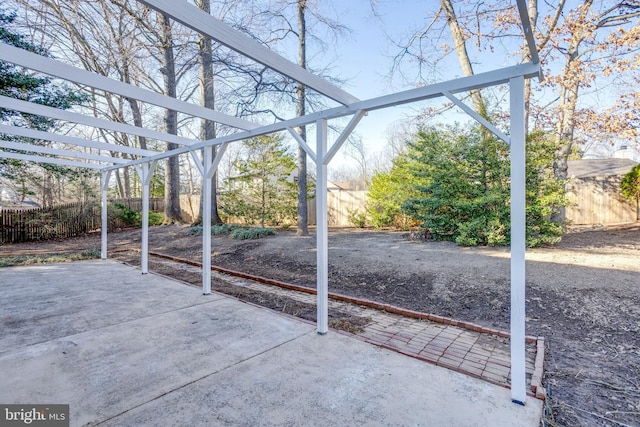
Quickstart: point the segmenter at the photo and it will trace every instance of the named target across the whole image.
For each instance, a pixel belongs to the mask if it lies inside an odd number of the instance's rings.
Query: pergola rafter
[[[192,145],[198,141],[166,133],[122,123],[116,122],[66,110],[59,109],[4,96],[0,96],[0,106],[7,109],[29,114],[37,115],[64,121],[131,135],[139,136],[180,145]]]
[[[187,102],[100,75],[21,49],[5,44],[0,42],[0,60],[9,62],[81,85],[145,102],[157,106],[182,112],[197,117],[206,119],[241,129],[250,129],[258,127],[258,124],[233,116],[225,114]]]
[[[2,133],[45,141],[52,141],[79,147],[84,147],[109,152],[124,153],[136,156],[149,156],[157,153],[150,150],[145,150],[138,148],[84,139],[51,132],[41,131],[34,129],[8,125],[0,124],[0,134]]]
[[[274,52],[270,49],[191,4],[169,0],[137,0],[159,12],[169,16],[187,27],[213,39],[229,48],[270,68],[344,105],[348,105],[359,100],[357,98],[326,80],[314,74]]]
[[[91,160],[100,162],[124,165],[128,163],[128,160],[119,158],[103,156],[95,154],[48,147],[40,146],[33,144],[2,140],[0,140],[0,148],[28,152],[39,153],[65,157],[72,154],[75,159]]]
[[[56,147],[43,147],[11,141],[0,141],[0,159],[5,158],[101,170],[102,232],[102,258],[107,257],[107,191],[111,172],[123,167],[135,167],[143,186],[143,226],[142,273],[148,272],[148,220],[149,184],[158,161],[182,154],[191,153],[203,178],[203,295],[211,292],[211,237],[210,232],[211,180],[226,149],[232,142],[287,130],[316,163],[317,171],[317,304],[318,308],[317,329],[320,334],[328,332],[328,244],[327,165],[367,112],[439,97],[447,98],[511,145],[511,395],[514,402],[524,404],[527,400],[525,374],[525,171],[524,80],[533,77],[543,78],[525,0],[515,0],[521,20],[525,42],[529,52],[530,62],[471,76],[365,100],[360,100],[338,87],[300,67],[185,1],[169,0],[137,0],[180,23],[314,90],[341,105],[302,116],[266,125],[261,125],[92,73],[61,62],[0,43],[0,59],[86,87],[120,95],[191,116],[210,120],[239,129],[235,134],[204,141],[198,141],[166,133],[102,119],[76,112],[53,108],[0,95],[0,108],[8,109],[120,133],[174,143],[181,147],[170,151],[157,152],[41,131],[0,124],[0,133],[115,153],[125,153],[138,158],[128,160]],[[477,114],[454,95],[501,84],[508,84],[510,89],[510,131],[508,135]],[[328,120],[351,116],[350,122],[332,145],[328,142],[327,126]],[[316,145],[315,150],[293,130],[307,124],[316,124]],[[195,154],[197,150],[205,150],[202,159]],[[213,147],[219,147],[217,154],[213,156]]]
[[[49,157],[38,155],[21,154],[21,153],[2,151],[0,149],[0,159],[3,158],[48,164],[80,168],[85,168],[101,170],[104,166],[96,163],[75,161],[57,157]]]

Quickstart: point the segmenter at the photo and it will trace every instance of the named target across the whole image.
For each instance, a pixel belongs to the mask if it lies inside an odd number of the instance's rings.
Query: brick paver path
[[[430,321],[408,318],[403,316],[345,302],[329,300],[329,310],[335,310],[370,319],[370,323],[364,327],[364,332],[353,335],[372,344],[387,348],[421,360],[451,369],[500,385],[508,386],[510,382],[510,356],[509,339]],[[281,288],[212,271],[212,279],[218,278],[235,285],[290,298],[310,304],[316,304],[316,295]],[[536,344],[526,344],[526,364],[527,384],[530,389],[534,369],[537,349]]]
[[[368,319],[369,323],[364,327],[362,332],[351,335],[366,342],[399,352],[406,355],[500,385],[508,387],[510,383],[510,356],[509,339],[485,332],[428,320],[411,318],[356,304],[329,299],[329,313],[334,310]],[[212,280],[222,280],[231,284],[292,299],[309,304],[316,304],[316,295],[280,287],[244,278],[212,271]],[[544,390],[541,386],[544,342],[540,339],[536,342],[526,344],[526,355],[525,366],[528,389],[533,396],[544,399]],[[201,270],[190,262],[191,265],[182,264],[180,268]]]

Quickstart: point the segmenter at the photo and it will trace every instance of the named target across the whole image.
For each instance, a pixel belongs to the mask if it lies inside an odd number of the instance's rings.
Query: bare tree
[[[464,36],[457,17],[451,0],[440,0],[441,6],[444,12],[453,40],[455,50],[457,54],[462,71],[465,76],[470,76],[474,74],[473,68],[467,51],[466,40]],[[486,105],[482,97],[479,89],[471,91],[471,97],[474,109],[477,113],[486,118],[487,114]]]
[[[210,109],[215,109],[215,99],[212,42],[210,38],[198,34],[198,55],[199,77],[201,100],[201,105]],[[212,178],[211,193],[211,220],[212,224],[220,224],[223,222],[219,215],[218,210],[217,185],[218,173],[216,172]],[[214,139],[216,136],[216,123],[205,119],[201,119],[200,134],[201,139],[206,140]],[[211,7],[210,0],[196,0],[196,5],[205,12],[211,13]],[[203,216],[204,194],[200,197],[199,215],[194,224],[201,224]],[[215,157],[216,151],[214,146],[213,151]],[[204,159],[204,150],[202,154]]]
[[[304,149],[299,144],[297,156],[298,182],[297,228],[296,233],[299,237],[308,235],[308,214],[307,191],[307,155]],[[307,64],[306,55],[307,51],[306,46],[306,25],[305,10],[307,6],[307,0],[297,0],[298,46],[298,64],[305,69]],[[305,88],[303,84],[298,83],[296,87],[297,108],[296,109],[297,116],[301,117],[306,114],[306,105]],[[300,136],[305,142],[307,138],[305,125],[297,129]]]
[[[87,70],[131,83],[131,63],[139,46],[137,41],[135,23],[122,8],[112,6],[107,2],[89,2],[50,0],[35,2],[28,0],[14,0],[15,4],[30,12],[24,16],[31,31],[56,49],[57,54],[72,63],[79,64]],[[124,123],[131,122],[138,126],[142,126],[142,114],[136,100],[126,99],[133,115],[128,112],[123,97],[98,90],[88,89],[91,101],[90,110],[93,115]],[[97,133],[102,140],[122,145],[135,145],[134,140],[126,134],[98,129]],[[116,171],[116,180],[121,197],[131,197],[131,181],[128,168]],[[138,146],[146,149],[146,139],[138,138]],[[111,152],[113,156],[127,158],[125,154]]]
[[[157,23],[160,29],[162,58],[162,67],[161,71],[163,76],[165,95],[175,98],[177,97],[176,66],[174,54],[172,29],[170,20],[168,16],[164,14],[156,14]],[[165,217],[164,222],[166,223],[181,222],[180,197],[180,167],[178,157],[173,156],[166,159],[165,186],[165,206],[164,213]],[[178,130],[177,111],[166,109],[164,117],[164,121],[167,133],[177,136]],[[168,151],[178,148],[177,144],[166,142],[166,148]]]

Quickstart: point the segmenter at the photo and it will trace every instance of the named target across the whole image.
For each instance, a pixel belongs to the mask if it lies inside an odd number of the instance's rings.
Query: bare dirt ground
[[[610,229],[569,233],[557,246],[527,250],[527,334],[544,336],[547,342],[544,383],[549,393],[548,401],[551,411],[546,418],[546,425],[579,426],[640,426],[640,230],[640,225]],[[355,296],[507,330],[509,326],[509,248],[462,248],[447,242],[418,242],[405,240],[403,233],[348,229],[331,230],[329,244],[329,291]],[[275,236],[258,240],[238,241],[226,236],[213,236],[213,265],[314,288],[316,262],[315,237],[297,237],[291,232],[280,232]],[[201,260],[201,237],[187,235],[188,226],[153,226],[150,235],[150,250],[197,261]],[[75,239],[0,246],[0,256],[70,252],[100,248],[100,235],[90,235]],[[137,259],[132,253],[115,251],[140,248],[140,230],[128,230],[109,235],[110,256],[130,261]],[[149,266],[171,275],[171,267],[158,262]],[[187,280],[197,284],[200,277],[191,277]],[[314,308],[302,307],[300,311],[313,312]],[[254,302],[260,302],[260,297],[255,295]]]

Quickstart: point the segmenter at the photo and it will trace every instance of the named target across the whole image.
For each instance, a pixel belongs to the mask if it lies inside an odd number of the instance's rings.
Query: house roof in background
[[[594,159],[572,160],[568,160],[568,176],[572,178],[589,178],[605,176],[615,176],[624,175],[639,163],[630,159],[610,158],[604,159]]]

